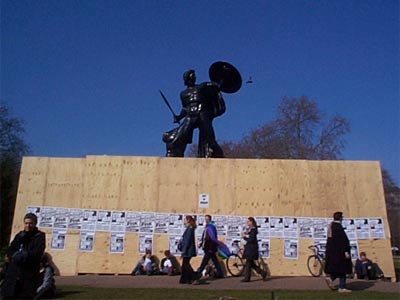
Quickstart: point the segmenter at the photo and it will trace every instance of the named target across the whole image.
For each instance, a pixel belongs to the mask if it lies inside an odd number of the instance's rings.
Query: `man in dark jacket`
[[[211,215],[205,215],[205,222],[206,224],[199,247],[202,247],[204,251],[204,255],[200,266],[197,270],[199,277],[203,271],[206,267],[210,259],[212,260],[216,269],[217,273],[215,277],[218,278],[223,278],[224,274],[222,270],[221,265],[216,255],[218,246],[217,241],[217,230],[212,220]]]
[[[339,278],[339,293],[347,293],[352,291],[347,289],[346,288],[346,274],[352,274],[352,263],[350,253],[350,244],[347,236],[341,224],[343,217],[343,212],[335,212],[333,216],[334,221],[330,223],[328,228],[326,250],[325,273],[330,274],[330,277],[325,278],[330,289],[334,290],[337,288],[333,285],[333,281],[337,278]]]
[[[1,291],[1,296],[5,299],[34,299],[36,292],[36,282],[40,269],[40,261],[45,249],[45,234],[36,227],[37,223],[37,219],[36,215],[32,213],[27,213],[24,218],[24,230],[19,232],[11,243],[6,254],[9,258],[9,263]]]

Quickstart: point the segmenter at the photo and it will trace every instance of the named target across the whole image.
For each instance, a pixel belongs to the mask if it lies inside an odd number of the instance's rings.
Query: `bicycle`
[[[312,245],[308,247],[310,250],[314,252],[314,254],[310,255],[307,260],[307,266],[310,273],[313,277],[319,277],[323,274],[324,264],[325,263],[324,256],[324,252],[320,250],[319,246]]]
[[[237,245],[235,246],[237,250],[232,252],[230,256],[227,258],[226,263],[226,267],[229,273],[234,277],[238,277],[242,276],[244,272],[245,262],[246,261],[244,257],[243,256],[243,248],[242,248]],[[259,258],[255,261],[256,265],[260,267],[262,270],[266,272],[268,278],[269,276],[270,278],[271,274],[268,265],[260,255]]]

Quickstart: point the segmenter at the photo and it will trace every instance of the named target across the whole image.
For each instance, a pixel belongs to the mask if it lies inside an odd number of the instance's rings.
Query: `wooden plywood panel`
[[[197,176],[197,159],[187,158],[171,158],[169,159],[160,159],[159,164],[159,183],[158,187],[159,191],[159,207],[164,212],[190,212],[195,213],[197,210],[198,187]]]
[[[24,157],[22,163],[20,175],[19,184],[15,209],[11,237],[14,237],[19,231],[23,229],[23,218],[26,212],[26,206],[30,205],[37,206],[42,206],[45,200],[45,193],[47,172],[49,158],[31,157]]]
[[[157,211],[159,202],[158,197],[159,164],[159,158],[155,157],[125,157],[122,162],[121,187],[121,193],[119,209],[146,211]],[[161,207],[159,211],[163,211]]]
[[[82,199],[84,179],[85,164],[85,159],[57,158],[49,158],[48,163],[45,191],[43,205],[48,206],[69,207],[73,208],[82,206]]]
[[[101,209],[118,210],[118,205],[120,197],[120,189],[122,169],[123,161],[123,157],[105,156],[88,156],[86,159],[86,174],[84,182],[84,194],[83,207],[86,208]]]
[[[367,249],[370,257],[377,260],[388,276],[395,276],[391,258],[389,235],[379,163],[371,162],[282,160],[212,159],[140,157],[89,156],[85,159],[64,159],[30,158],[24,159],[18,194],[16,216],[21,219],[27,205],[40,205],[111,210],[142,211],[254,216],[332,217],[333,211],[342,210],[346,217],[382,217],[387,235],[385,240],[359,240],[359,250]],[[130,273],[141,254],[138,253],[138,234],[132,233],[126,234],[125,254],[109,254],[109,232],[96,232],[94,251],[89,253],[78,252],[79,235],[75,232],[68,233],[65,251],[51,251],[63,274],[80,273],[95,273],[126,274]],[[299,259],[283,259],[283,239],[271,238],[271,256],[267,261],[273,275],[308,275],[306,260],[310,252],[307,247],[312,244],[312,240],[299,239]],[[168,248],[168,236],[155,234],[154,239],[154,254],[162,259],[164,250]],[[209,208],[199,209],[197,196],[204,193],[210,196]],[[200,264],[201,256],[193,260],[194,268]],[[14,222],[14,228],[21,229],[22,222]]]
[[[80,233],[76,230],[69,230],[65,242],[65,250],[53,250],[50,248],[51,238],[51,230],[46,229],[46,243],[47,245],[46,250],[51,256],[54,263],[56,267],[55,273],[58,275],[65,275],[63,276],[73,275],[77,274],[77,262],[79,243],[79,239]]]
[[[234,172],[234,164],[223,159],[216,159],[213,164],[209,164],[207,159],[198,159],[196,161],[198,166],[195,173],[197,185],[196,186],[196,195],[195,199],[197,202],[199,194],[205,194],[209,196],[209,208],[198,208],[197,213],[205,213],[207,212],[215,214],[232,214],[235,210],[236,195],[234,191],[235,181]]]

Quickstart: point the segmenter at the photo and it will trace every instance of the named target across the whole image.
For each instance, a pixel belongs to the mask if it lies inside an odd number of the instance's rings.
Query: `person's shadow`
[[[57,289],[56,293],[53,299],[57,299],[68,298],[70,294],[71,295],[78,294],[82,293],[82,291],[63,291],[62,287],[61,289]]]
[[[346,284],[346,288],[347,288],[351,290],[365,290],[373,286],[374,286],[374,282],[368,281],[354,281]]]

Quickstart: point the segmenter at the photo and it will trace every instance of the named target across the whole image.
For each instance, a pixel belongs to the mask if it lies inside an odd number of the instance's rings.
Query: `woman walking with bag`
[[[247,225],[249,228],[248,234],[242,233],[242,237],[246,242],[244,249],[244,257],[246,260],[244,274],[244,278],[241,282],[250,282],[251,274],[251,269],[253,269],[262,276],[263,280],[266,280],[267,272],[262,270],[259,266],[256,265],[254,261],[258,259],[259,255],[258,248],[258,242],[257,237],[258,231],[256,222],[253,217],[249,217],[247,221]]]
[[[179,283],[183,284],[187,283],[190,284],[197,280],[199,276],[194,271],[190,263],[191,258],[197,255],[196,251],[195,236],[196,222],[192,216],[186,215],[184,219],[185,230],[182,237],[181,244],[181,256],[183,261],[182,266],[181,275]]]

